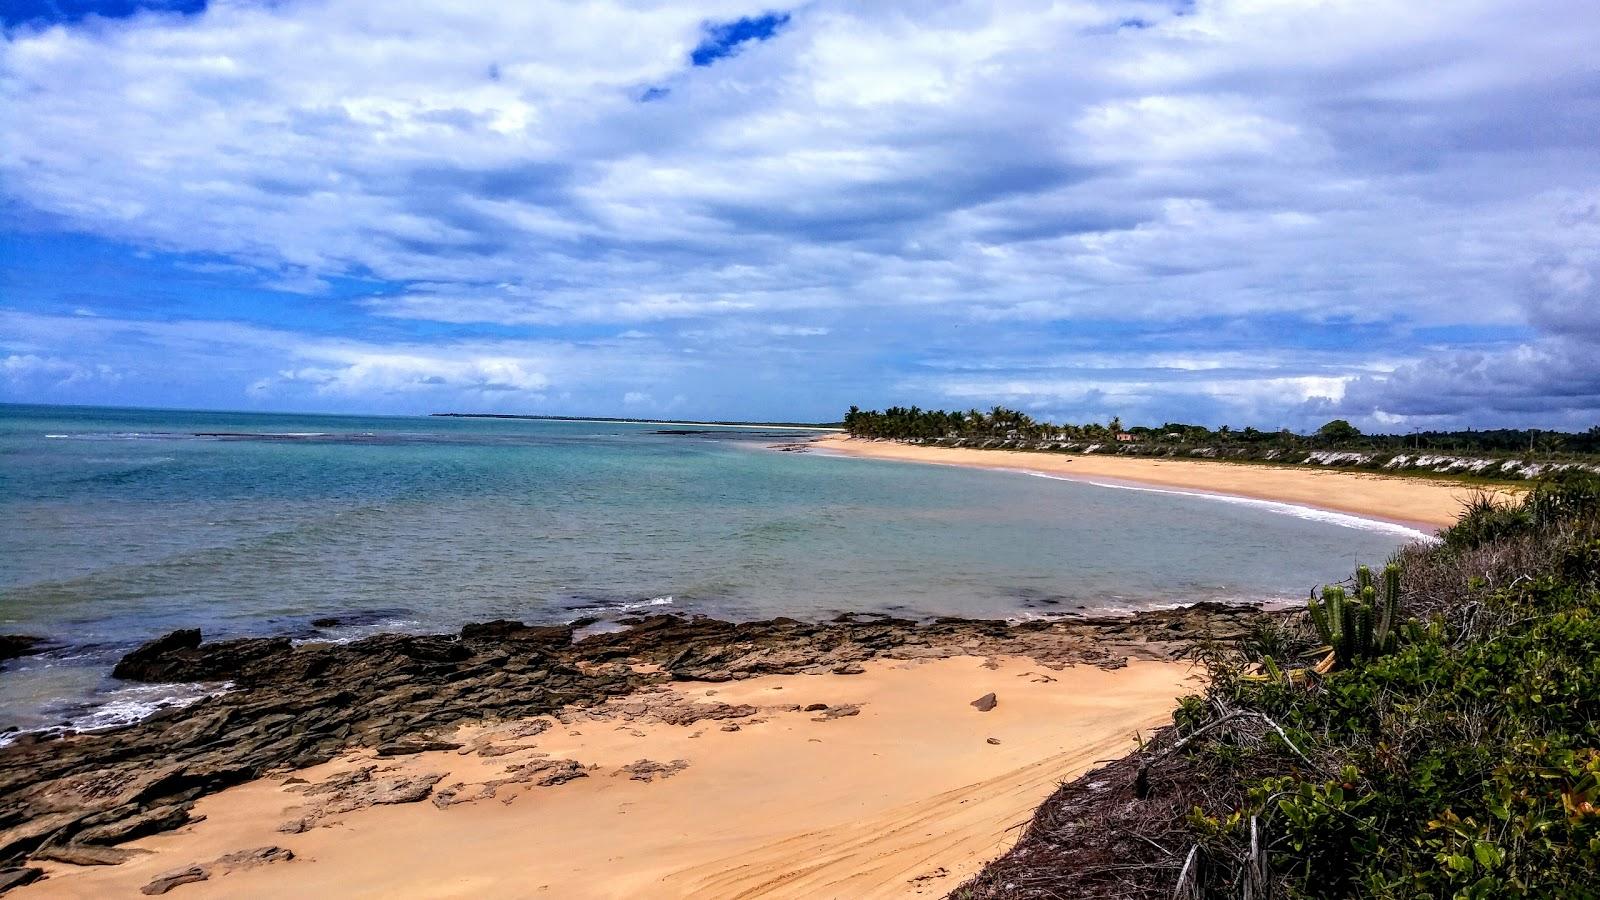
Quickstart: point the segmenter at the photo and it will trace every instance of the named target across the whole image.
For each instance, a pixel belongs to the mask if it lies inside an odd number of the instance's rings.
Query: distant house
[[[1115,437],[1117,441],[1127,443],[1136,442],[1140,441],[1140,437],[1127,432],[1118,432]]]

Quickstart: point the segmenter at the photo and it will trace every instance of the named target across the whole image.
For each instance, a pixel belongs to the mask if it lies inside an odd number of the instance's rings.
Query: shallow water
[[[0,726],[38,727],[103,713],[108,691],[135,716],[159,700],[105,676],[115,658],[141,640],[180,626],[199,626],[210,637],[259,633],[342,640],[379,630],[455,630],[464,622],[506,617],[541,623],[666,609],[745,619],[781,615],[819,619],[846,610],[1001,617],[1134,608],[1211,599],[1296,599],[1321,582],[1345,578],[1358,562],[1378,563],[1416,533],[1383,524],[1285,506],[984,471],[770,451],[769,445],[809,436],[806,432],[736,428],[664,435],[683,426],[392,417],[349,417],[0,406],[0,632],[42,633],[63,643],[61,651],[10,663],[0,677]],[[338,627],[312,627],[323,616],[340,617]]]

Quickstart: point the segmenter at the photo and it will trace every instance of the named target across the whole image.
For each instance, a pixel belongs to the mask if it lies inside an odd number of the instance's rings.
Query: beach
[[[1481,492],[1506,493],[1509,488],[1481,486],[1441,479],[1323,470],[1311,468],[1184,459],[1167,459],[922,446],[898,442],[830,436],[812,443],[827,452],[861,458],[1020,471],[1091,481],[1137,484],[1183,491],[1196,491],[1306,506],[1419,527],[1430,531],[1453,524],[1468,499]]]
[[[0,791],[0,855],[27,858],[33,883],[16,888],[19,897],[204,896],[940,897],[1004,852],[1055,786],[1131,750],[1170,719],[1175,699],[1201,687],[1187,653],[1197,639],[1241,635],[1262,613],[1214,604],[1128,616],[1018,623],[959,621],[920,623],[869,616],[816,625],[787,620],[737,624],[659,615],[574,641],[573,630],[484,622],[453,636],[381,636],[347,644],[292,644],[271,638],[206,643],[188,632],[166,636],[125,657],[120,676],[147,682],[227,678],[235,689],[108,736],[37,738],[5,748]]]
[[[32,561],[5,598],[29,632],[0,685],[16,723],[0,745],[0,852],[25,897],[172,896],[941,897],[1008,850],[1054,787],[1135,750],[1199,684],[1190,654],[1202,640],[1237,640],[1269,616],[1247,602],[1304,596],[1305,585],[1348,576],[1348,557],[1378,560],[1418,532],[1364,520],[1073,483],[1078,480],[1273,499],[1430,527],[1468,490],[1443,482],[1218,464],[944,451],[788,433],[670,433],[637,424],[90,412],[14,420],[8,440],[35,473],[33,494],[13,499],[15,557]],[[828,452],[1036,472],[1062,482],[926,466],[846,464]],[[111,560],[73,535],[126,534]],[[82,705],[56,699],[64,670],[84,683]],[[404,491],[375,459],[405,460]],[[825,453],[772,453],[774,439]],[[101,606],[102,596],[167,598]]]
[[[194,810],[205,821],[127,845],[145,853],[117,866],[49,866],[47,879],[16,894],[26,898],[130,896],[165,872],[206,865],[208,880],[174,887],[177,897],[358,896],[414,897],[543,896],[567,898],[682,897],[940,897],[1005,850],[1055,785],[1131,748],[1134,735],[1165,723],[1174,698],[1192,688],[1188,664],[1140,661],[1110,672],[1090,665],[1054,671],[1027,659],[962,657],[870,663],[860,675],[765,675],[724,685],[687,683],[653,695],[552,718],[467,727],[447,737],[464,747],[384,759],[359,749],[325,764],[248,783],[205,799]],[[331,815],[299,834],[284,834],[279,826],[317,808],[318,797],[295,792],[295,778],[315,784],[375,765],[374,778],[439,777],[434,795],[454,784],[459,802],[392,804]],[[504,784],[484,797],[483,786],[532,761],[570,760],[582,766],[582,777],[547,785],[531,782]],[[685,702],[754,705],[756,715],[675,724],[647,711],[681,708]],[[267,847],[289,850],[292,860],[205,865],[230,853]],[[970,702],[993,691],[998,704],[985,713]],[[550,726],[529,739],[517,736],[531,721]],[[819,703],[844,715],[804,710]]]

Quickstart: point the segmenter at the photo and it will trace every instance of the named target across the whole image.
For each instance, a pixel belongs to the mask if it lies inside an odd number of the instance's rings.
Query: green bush
[[[1335,587],[1310,604],[1310,620],[1321,638],[1334,648],[1340,667],[1327,676],[1306,679],[1242,678],[1219,671],[1208,700],[1184,703],[1176,717],[1180,733],[1201,735],[1184,752],[1209,783],[1229,786],[1197,804],[1186,827],[1210,863],[1205,885],[1218,896],[1239,896],[1251,867],[1265,863],[1278,893],[1304,897],[1600,897],[1600,564],[1600,491],[1592,478],[1543,483],[1514,506],[1475,504],[1447,534],[1429,566],[1463,553],[1495,553],[1498,545],[1534,537],[1542,555],[1505,586],[1470,598],[1475,614],[1402,629],[1399,571],[1390,566],[1376,582],[1368,569],[1357,573],[1353,595]],[[1271,722],[1249,733],[1227,726],[1201,732],[1223,710],[1233,710],[1234,722]],[[1251,822],[1266,836],[1260,850],[1251,850]]]

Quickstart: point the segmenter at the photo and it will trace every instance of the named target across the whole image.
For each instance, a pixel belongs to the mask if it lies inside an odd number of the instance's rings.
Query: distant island
[[[670,425],[684,425],[730,427],[797,428],[827,430],[843,430],[844,423],[770,422],[717,420],[711,421],[643,418],[611,416],[578,416],[440,412],[429,414],[433,417],[481,419],[505,419],[543,421]]]

